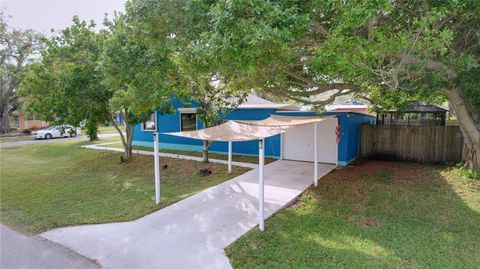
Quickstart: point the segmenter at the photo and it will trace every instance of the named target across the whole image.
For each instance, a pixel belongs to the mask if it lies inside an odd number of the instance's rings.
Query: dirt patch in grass
[[[373,218],[371,218],[360,216],[361,217],[357,217],[355,220],[356,223],[364,227],[375,227],[379,225],[379,221],[377,219]]]

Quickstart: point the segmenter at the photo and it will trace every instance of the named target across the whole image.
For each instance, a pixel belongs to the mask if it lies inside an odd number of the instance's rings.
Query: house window
[[[14,128],[17,128],[17,130],[20,126],[20,120],[18,115],[14,115],[13,118],[13,124]]]
[[[156,131],[156,113],[152,113],[150,116],[150,118],[142,123],[142,129],[145,131]]]
[[[197,128],[197,117],[196,113],[181,113],[181,120],[180,118],[181,124],[181,131],[189,131],[196,130]]]
[[[35,119],[35,118],[34,114],[29,113],[27,114],[26,115],[26,120],[29,121],[34,121]]]

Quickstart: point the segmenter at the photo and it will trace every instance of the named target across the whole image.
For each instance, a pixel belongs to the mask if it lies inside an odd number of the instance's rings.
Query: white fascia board
[[[178,111],[181,113],[197,113],[197,109],[199,108],[188,107],[190,108],[178,108]]]

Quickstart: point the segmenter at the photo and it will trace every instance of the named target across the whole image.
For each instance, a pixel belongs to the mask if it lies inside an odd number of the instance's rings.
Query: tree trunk
[[[203,140],[203,161],[204,163],[208,163],[209,161],[209,150],[210,142],[205,140],[204,142]]]
[[[133,138],[133,128],[135,128],[131,125],[126,123],[125,126],[126,131],[125,134],[124,134],[115,121],[113,117],[114,116],[110,116],[111,123],[117,131],[119,133],[124,150],[124,156],[121,157],[122,162],[125,162],[131,159],[133,155],[133,148],[132,144]]]
[[[464,168],[469,168],[480,169],[480,115],[479,110],[471,105],[467,97],[461,88],[455,88],[446,92],[448,98],[454,109],[468,149],[466,156]]]
[[[133,148],[132,144],[133,140],[133,136],[134,126],[130,124],[127,124],[126,130],[127,136],[127,143],[126,154],[127,160],[130,160],[133,156]]]
[[[10,126],[9,113],[8,105],[4,105],[0,120],[0,132],[3,133],[9,133],[11,130]]]

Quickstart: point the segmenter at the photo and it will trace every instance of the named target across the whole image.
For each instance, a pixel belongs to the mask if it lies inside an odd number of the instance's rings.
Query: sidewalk
[[[108,145],[113,144],[118,144],[118,142],[109,142],[105,143],[98,144],[81,146],[84,148],[99,150],[104,150],[120,152],[125,151],[121,148],[113,147],[108,147]],[[180,159],[191,160],[200,162],[204,160],[200,157],[184,155],[169,153],[159,152],[159,157],[166,157]],[[237,166],[255,169],[259,166],[257,164],[241,162],[232,161],[232,166]],[[134,155],[135,154],[148,155],[153,156],[154,152],[150,151],[140,150],[133,150]],[[225,160],[215,159],[210,158],[208,162],[224,164],[227,165],[229,161]]]
[[[187,198],[137,220],[128,222],[60,228],[45,232],[41,236],[65,246],[85,256],[98,261],[102,267],[109,269],[123,268],[144,269],[170,268],[175,269],[230,269],[231,265],[224,253],[224,248],[258,225],[258,169],[253,169],[239,176]],[[313,184],[313,163],[281,160],[265,165],[265,218],[269,217],[291,203],[306,189]],[[337,166],[328,164],[319,164],[319,178],[321,178]],[[270,228],[266,222],[266,232]]]
[[[4,225],[0,224],[0,269],[17,269],[21,268],[28,269],[32,268],[39,269],[99,269],[99,265],[57,244],[36,236],[29,237],[15,231]]]

